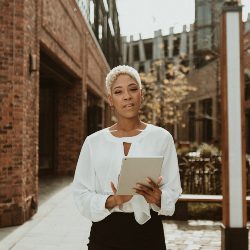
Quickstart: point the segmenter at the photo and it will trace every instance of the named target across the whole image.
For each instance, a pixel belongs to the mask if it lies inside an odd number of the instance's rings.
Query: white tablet
[[[132,188],[135,188],[137,183],[140,183],[144,185],[149,186],[148,182],[146,180],[147,177],[151,178],[154,182],[157,182],[160,175],[161,175],[161,171],[164,158],[163,156],[156,156],[152,157],[124,157],[122,161],[121,171],[120,174],[117,189],[117,194],[120,195],[131,195],[135,194],[135,190]]]

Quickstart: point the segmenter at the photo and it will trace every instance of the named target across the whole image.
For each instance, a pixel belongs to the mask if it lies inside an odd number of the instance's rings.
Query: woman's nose
[[[131,98],[131,96],[129,92],[127,91],[125,91],[124,94],[124,99],[126,100]]]

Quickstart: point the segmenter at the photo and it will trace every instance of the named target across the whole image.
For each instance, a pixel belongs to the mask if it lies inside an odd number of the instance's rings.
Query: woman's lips
[[[129,108],[134,106],[134,104],[132,103],[130,103],[125,105],[124,104],[123,108]]]

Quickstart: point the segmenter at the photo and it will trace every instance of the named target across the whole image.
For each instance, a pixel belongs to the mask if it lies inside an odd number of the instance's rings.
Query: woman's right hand
[[[114,194],[114,198],[116,202],[117,205],[120,205],[124,203],[129,201],[133,196],[134,195],[116,195],[117,190],[113,182],[111,182],[111,187]]]
[[[113,182],[111,182],[111,187],[114,194],[114,195],[109,196],[107,200],[106,201],[105,207],[109,209],[111,209],[124,203],[129,201],[134,196],[132,195],[116,195],[117,190]]]

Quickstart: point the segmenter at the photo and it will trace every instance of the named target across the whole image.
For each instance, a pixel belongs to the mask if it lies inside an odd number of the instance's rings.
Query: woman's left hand
[[[153,182],[150,178],[147,178],[147,182],[149,183],[150,187],[141,184],[137,184],[136,188],[134,188],[136,192],[137,193],[144,196],[144,197],[148,203],[153,203],[157,205],[159,207],[161,207],[161,196],[162,192],[159,187],[160,182],[162,181],[162,177],[159,177],[157,183]]]

